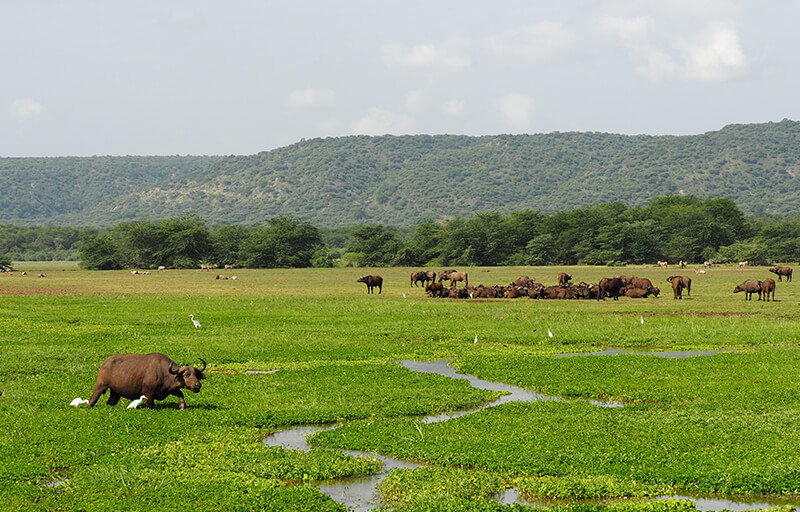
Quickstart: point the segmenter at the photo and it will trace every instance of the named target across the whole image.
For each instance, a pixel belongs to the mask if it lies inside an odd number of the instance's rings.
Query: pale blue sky
[[[525,0],[496,2],[436,0],[372,1],[138,0],[132,3],[92,0],[0,0],[0,156],[250,154],[290,144],[304,138],[352,135],[546,133],[556,131],[593,131],[632,134],[695,134],[719,129],[726,124],[799,119],[800,1],[665,0],[657,1],[614,0],[582,1]]]

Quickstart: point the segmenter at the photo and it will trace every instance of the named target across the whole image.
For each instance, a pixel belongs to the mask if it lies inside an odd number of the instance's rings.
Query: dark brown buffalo
[[[770,278],[767,278],[762,281],[761,287],[762,291],[762,296],[765,301],[770,301],[770,294],[772,294],[772,300],[775,300],[774,294],[775,292],[776,284],[774,280]]]
[[[452,287],[458,281],[463,281],[467,287],[468,285],[468,274],[465,272],[460,272],[453,270],[447,270],[439,273],[439,280],[440,284],[444,279],[450,281]]]
[[[425,288],[426,293],[431,297],[442,297],[444,293],[444,286],[440,283],[430,282]]]
[[[624,290],[624,296],[631,298],[645,298],[653,294],[653,290],[643,288],[625,287]]]
[[[572,279],[571,275],[564,272],[560,272],[558,275],[558,284],[561,286],[567,286],[568,282]]]
[[[793,268],[786,266],[779,266],[775,267],[769,268],[769,271],[776,274],[781,282],[784,275],[787,279],[787,281],[791,281],[792,279]]]
[[[621,278],[602,278],[598,284],[600,291],[600,298],[605,299],[606,296],[611,296],[614,300],[618,300],[619,295],[623,285]]]
[[[515,286],[520,288],[533,286],[534,280],[528,276],[521,276],[511,283],[511,285]]]
[[[691,285],[692,279],[686,276],[670,276],[665,280],[671,283],[673,290],[675,299],[681,299],[683,290],[686,290],[688,296],[690,296]]]
[[[367,276],[360,276],[357,281],[358,282],[366,284],[368,294],[373,292],[374,287],[379,287],[379,294],[382,293],[382,284],[383,280],[381,276],[373,275],[369,275]]]
[[[410,280],[411,286],[417,286],[420,281],[424,287],[428,281],[435,281],[435,272],[431,271],[413,271],[410,276]]]
[[[762,282],[758,280],[751,279],[745,281],[734,289],[733,293],[745,292],[746,300],[752,300],[752,295],[756,292],[759,296],[759,300],[761,300],[762,290],[761,286]]]
[[[186,406],[181,389],[186,388],[196,393],[200,391],[201,385],[200,381],[206,377],[203,373],[207,363],[201,359],[203,366],[199,369],[193,366],[178,366],[170,358],[160,353],[144,354],[115,354],[104,361],[100,367],[97,380],[87,407],[93,407],[101,395],[110,388],[109,405],[116,405],[121,397],[133,400],[145,395],[147,408],[153,409],[155,400],[163,400],[170,395],[180,398],[180,409],[184,410]]]

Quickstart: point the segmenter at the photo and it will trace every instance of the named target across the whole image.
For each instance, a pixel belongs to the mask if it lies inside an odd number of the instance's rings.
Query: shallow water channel
[[[414,469],[420,464],[374,453],[348,450],[340,450],[345,454],[355,457],[368,457],[380,460],[385,465],[380,473],[368,476],[343,478],[320,482],[318,486],[321,492],[353,511],[369,511],[378,507],[377,486],[390,471],[395,468]],[[510,402],[559,401],[563,399],[533,392],[520,387],[480,379],[476,376],[457,373],[446,361],[420,361],[404,360],[397,363],[411,371],[436,374],[455,379],[466,379],[475,388],[509,393],[494,401],[472,409],[458,410],[419,418],[422,423],[436,423],[446,421]],[[755,498],[751,501],[698,495],[694,496],[664,496],[659,498],[692,499],[696,504],[697,510],[706,511],[764,509],[786,504],[791,505],[800,512],[800,500]],[[280,446],[290,449],[307,451],[311,449],[306,440],[307,436],[321,431],[335,429],[338,424],[298,426],[280,430],[262,439],[267,446]],[[558,357],[601,356],[635,353],[670,358],[715,355],[720,351],[654,352],[644,352],[610,349],[600,352],[562,355]],[[495,498],[502,504],[518,503],[547,508],[551,503],[544,500],[526,501],[519,497],[516,489],[512,488]],[[592,404],[602,407],[623,407],[620,403],[591,400]]]

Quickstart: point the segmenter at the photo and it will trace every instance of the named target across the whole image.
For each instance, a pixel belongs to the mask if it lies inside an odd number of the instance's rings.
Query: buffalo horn
[[[176,364],[172,361],[170,361],[170,364],[168,368],[168,372],[171,374],[176,375],[180,373],[180,369],[173,371],[173,366]]]
[[[200,360],[203,364],[202,368],[200,368],[200,370],[202,373],[205,369],[207,364],[205,363],[207,362],[202,359],[203,358],[199,358]]]

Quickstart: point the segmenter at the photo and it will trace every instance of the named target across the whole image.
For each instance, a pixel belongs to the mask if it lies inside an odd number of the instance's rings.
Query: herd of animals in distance
[[[599,283],[589,284],[585,282],[573,283],[571,274],[559,272],[557,285],[548,286],[527,276],[522,276],[507,285],[483,286],[470,286],[467,272],[450,269],[437,272],[430,270],[413,271],[410,275],[410,286],[415,287],[422,285],[428,297],[463,298],[515,298],[526,297],[534,299],[585,299],[604,300],[608,297],[618,301],[620,296],[635,298],[658,297],[661,292],[649,279],[628,275],[601,279]],[[733,293],[744,292],[745,300],[751,300],[754,294],[758,294],[758,300],[775,301],[775,279],[767,278],[763,280],[749,279],[734,288]],[[682,299],[684,293],[690,297],[692,280],[689,276],[673,275],[666,278],[672,289],[674,299]],[[366,284],[368,294],[374,293],[374,289],[378,288],[378,293],[382,294],[383,278],[377,274],[358,277],[357,282]],[[792,268],[787,266],[777,266],[768,269],[782,282],[784,276],[788,282],[792,280]],[[663,269],[667,267],[666,262],[658,262]],[[695,273],[705,273],[705,269],[697,269]],[[443,281],[449,281],[450,287],[444,287]],[[681,261],[679,266],[685,269],[686,263]],[[740,262],[741,267],[747,266],[747,262]],[[710,267],[711,263],[706,261],[705,266]],[[463,287],[457,286],[463,281]]]

